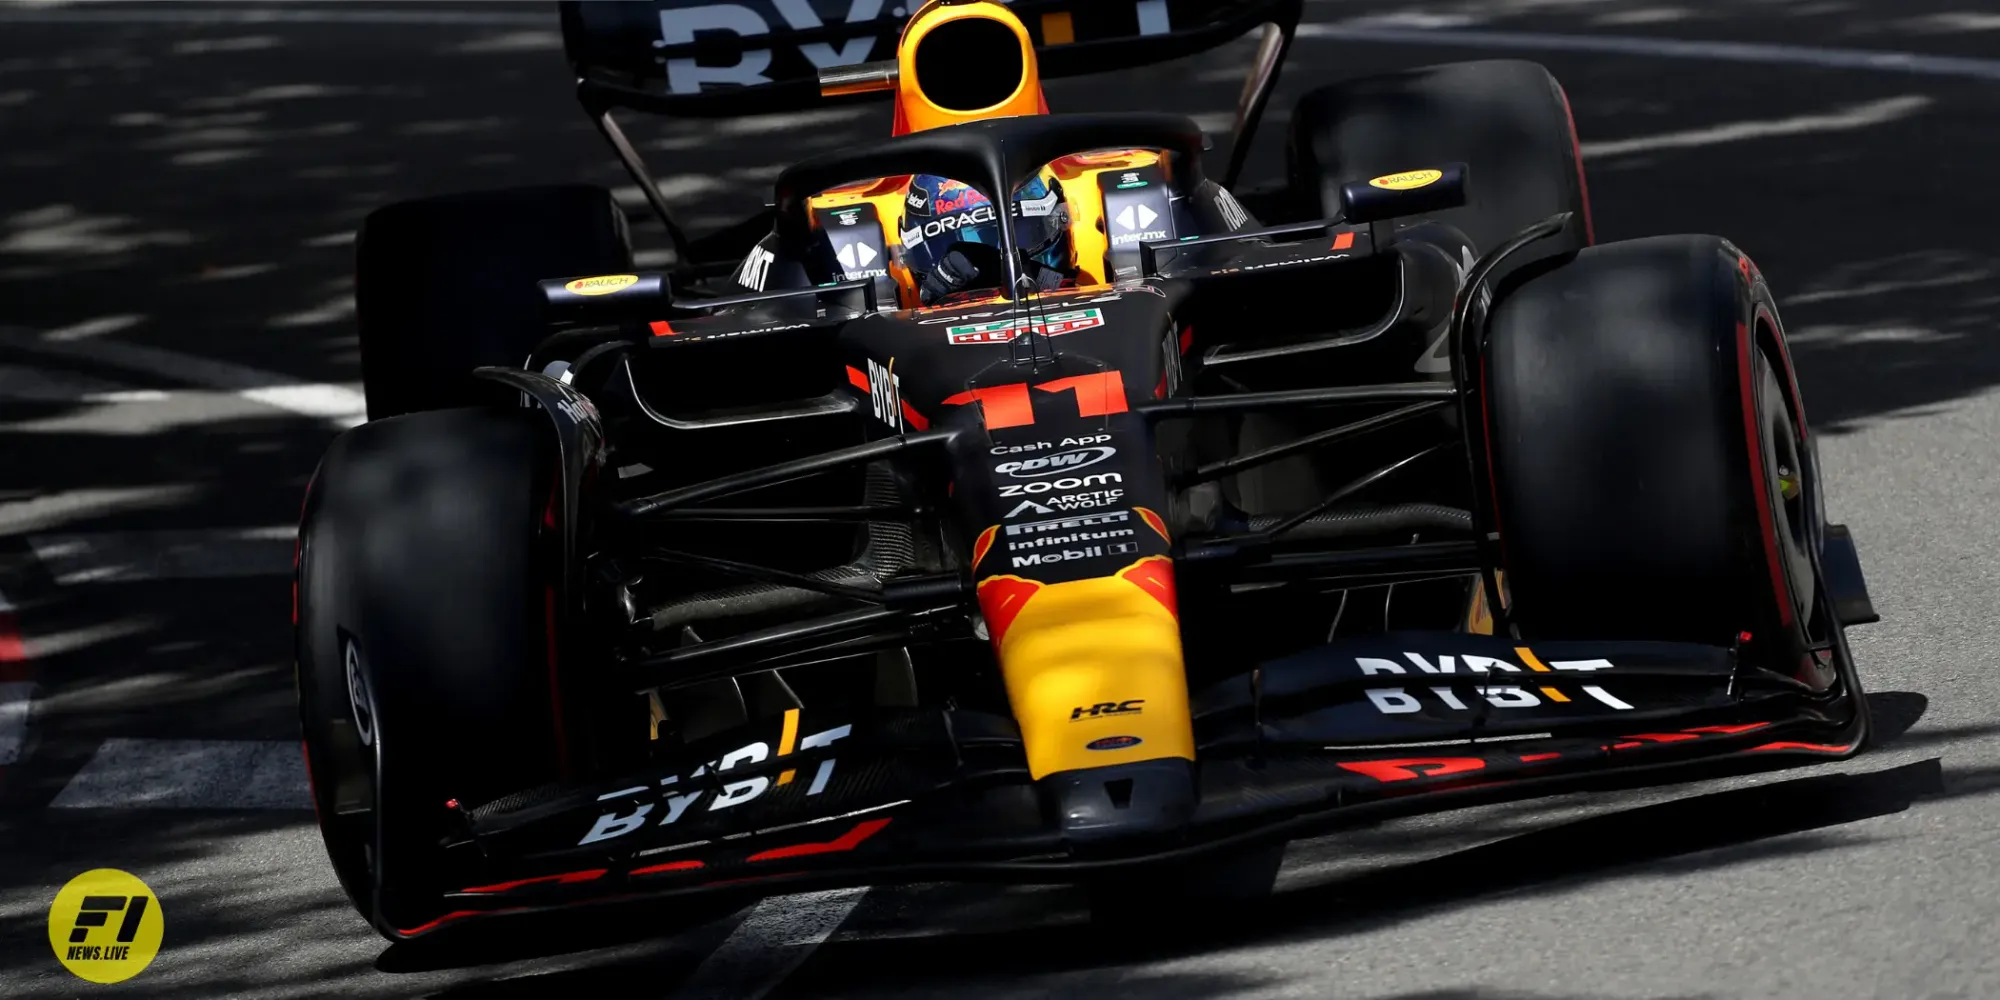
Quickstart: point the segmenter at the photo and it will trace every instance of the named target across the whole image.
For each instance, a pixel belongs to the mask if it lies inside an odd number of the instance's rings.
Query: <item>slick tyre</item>
[[[555,472],[554,443],[545,416],[535,410],[461,409],[412,414],[362,425],[334,440],[309,489],[298,542],[296,651],[301,719],[315,806],[330,859],[343,887],[364,915],[389,937],[437,919],[450,868],[440,842],[452,831],[448,799],[471,806],[556,779],[563,750],[556,671],[549,658],[548,546],[539,531]]]
[[[1575,213],[1574,225],[1561,239],[1537,245],[1536,254],[1576,249],[1591,242],[1589,199],[1567,98],[1557,81],[1539,64],[1524,61],[1492,60],[1454,63],[1339,82],[1305,94],[1294,110],[1287,144],[1288,184],[1297,212],[1322,219],[1340,212],[1340,186],[1396,172],[1454,162],[1468,163],[1467,205],[1432,216],[1464,232],[1482,254],[1531,224],[1561,212]]]
[[[1806,647],[1832,628],[1813,559],[1824,534],[1818,475],[1771,292],[1746,257],[1723,239],[1705,236],[1673,236],[1609,244],[1540,266],[1497,294],[1488,325],[1482,383],[1491,478],[1511,615],[1525,637],[1683,641],[1729,646],[1747,632],[1760,661],[1806,678],[1813,673]]]
[[[364,390],[371,420],[408,412],[512,400],[513,393],[470,376],[480,366],[521,366],[548,330],[537,282],[542,279],[628,272],[633,265],[625,218],[606,189],[585,184],[474,192],[398,203],[375,211],[365,219],[357,239],[356,300]]]

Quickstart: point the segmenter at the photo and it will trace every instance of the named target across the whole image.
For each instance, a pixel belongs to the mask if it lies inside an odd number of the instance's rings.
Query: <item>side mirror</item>
[[[1351,224],[1368,223],[1391,218],[1424,214],[1465,205],[1467,200],[1468,166],[1462,162],[1435,168],[1408,170],[1341,185],[1343,221]]]

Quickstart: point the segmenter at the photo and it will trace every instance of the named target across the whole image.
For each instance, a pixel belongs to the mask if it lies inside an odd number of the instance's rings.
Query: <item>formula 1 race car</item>
[[[846,22],[797,24],[829,4],[651,2],[561,6],[582,101],[662,217],[676,265],[635,269],[623,215],[603,188],[564,186],[440,197],[378,210],[359,235],[357,298],[370,421],[335,439],[307,492],[295,581],[300,712],[319,821],[339,881],[373,926],[398,941],[501,914],[632,899],[945,879],[1194,887],[1203,872],[1353,823],[1556,790],[1608,772],[1733,758],[1843,758],[1863,746],[1870,723],[1843,628],[1875,620],[1850,533],[1825,518],[1818,462],[1773,295],[1748,255],[1712,235],[1597,244],[1564,91],[1531,62],[1466,62],[1337,83],[1309,92],[1291,113],[1284,186],[1240,197],[1230,191],[1301,14],[1301,0],[865,4]],[[785,168],[764,216],[698,240],[682,231],[611,111],[725,116],[887,95],[896,135]],[[1206,135],[1176,114],[1048,114],[1040,79],[1179,57],[1262,31],[1219,184],[1205,173]]]

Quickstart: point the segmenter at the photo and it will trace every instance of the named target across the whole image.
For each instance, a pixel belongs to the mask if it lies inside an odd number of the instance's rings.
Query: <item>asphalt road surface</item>
[[[281,8],[236,7],[219,19],[191,7],[0,6],[0,996],[163,996],[821,996],[1358,997],[1424,999],[2000,996],[2000,591],[1997,225],[2000,218],[2000,19],[1971,0],[1773,0],[1675,5],[1624,0],[1467,0],[1390,5],[1317,3],[1274,110],[1317,82],[1403,66],[1502,55],[1543,60],[1568,87],[1583,138],[1600,239],[1687,231],[1723,233],[1751,252],[1779,291],[1830,477],[1831,515],[1854,526],[1883,622],[1852,635],[1886,740],[1850,763],[1609,794],[1577,795],[1388,825],[1292,846],[1274,901],[1159,942],[1088,925],[1075,891],[926,886],[858,891],[685,916],[667,929],[631,921],[544,928],[482,955],[387,949],[340,897],[306,808],[292,709],[286,570],[302,487],[330,437],[361,413],[350,292],[351,233],[366,210],[403,196],[549,180],[626,183],[572,102],[551,16],[543,6]],[[638,128],[666,188],[700,230],[749,212],[784,162],[888,129],[886,111],[871,109]],[[107,989],[75,981],[50,955],[44,920],[57,887],[99,866],[135,872],[161,896],[166,948],[139,979]],[[1248,42],[1182,63],[1049,89],[1057,108],[1182,109],[1224,129]],[[1276,170],[1272,129],[1252,172]]]

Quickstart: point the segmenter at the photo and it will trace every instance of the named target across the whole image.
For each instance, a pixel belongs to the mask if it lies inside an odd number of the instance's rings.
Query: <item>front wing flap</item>
[[[1405,634],[1350,640],[1260,666],[1195,696],[1200,802],[1180,837],[1111,851],[1072,852],[1028,771],[1012,720],[980,713],[938,710],[800,711],[692,746],[683,763],[588,787],[532,790],[468,810],[452,851],[473,875],[445,898],[446,917],[399,933],[409,938],[468,917],[593,902],[742,889],[765,893],[816,885],[955,879],[1061,882],[1095,869],[1151,864],[1256,841],[1318,834],[1349,823],[1549,792],[1596,774],[1742,756],[1846,757],[1857,749],[1866,723],[1847,698],[1746,683],[1730,649],[1655,643],[1537,643],[1531,649],[1483,635]]]

